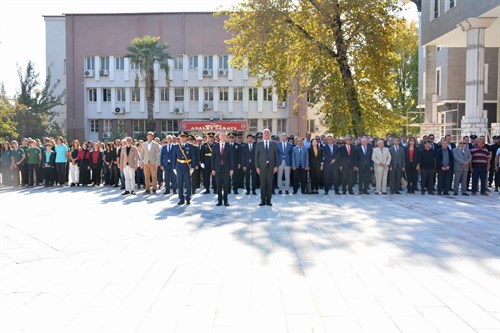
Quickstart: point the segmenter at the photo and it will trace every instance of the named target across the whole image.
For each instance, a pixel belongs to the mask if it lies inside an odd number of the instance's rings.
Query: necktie
[[[286,147],[284,142],[283,145],[283,153],[285,151],[285,147]]]
[[[223,156],[224,152],[224,142],[221,146],[221,156]]]
[[[301,148],[299,148],[299,158],[301,154]]]
[[[350,156],[350,145],[347,146],[348,155]]]
[[[265,149],[267,152],[268,148],[268,141],[265,141]]]
[[[330,145],[330,149],[332,155],[333,153],[333,145]]]
[[[397,154],[398,151],[398,146],[395,146],[395,150]]]
[[[366,155],[366,149],[363,145],[362,150],[363,148],[363,154]]]
[[[249,147],[249,151],[252,152],[252,144],[250,144]]]

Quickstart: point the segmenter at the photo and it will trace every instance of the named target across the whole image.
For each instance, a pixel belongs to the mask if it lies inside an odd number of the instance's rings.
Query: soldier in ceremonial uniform
[[[179,200],[178,205],[182,205],[184,204],[189,205],[191,200],[191,175],[194,171],[195,165],[195,150],[193,146],[187,142],[188,133],[181,131],[179,134],[179,144],[174,147],[174,161],[173,159],[174,168],[177,178]]]
[[[195,167],[193,173],[191,177],[192,189],[192,193],[195,193],[196,191],[200,186],[201,178],[200,157],[200,148],[198,144],[194,135],[189,135],[188,138],[188,142],[193,146],[194,150]]]
[[[216,181],[215,176],[212,175],[212,170],[211,161],[213,150],[215,133],[211,132],[207,134],[207,142],[202,145],[201,150],[201,164],[203,179],[203,184],[205,188],[204,194],[210,194],[210,184],[212,184],[213,189],[213,193],[217,193],[216,185]]]

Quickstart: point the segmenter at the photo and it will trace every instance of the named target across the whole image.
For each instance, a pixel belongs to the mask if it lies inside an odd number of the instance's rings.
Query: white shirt
[[[152,146],[152,142],[147,142],[147,147],[148,151],[150,151]]]

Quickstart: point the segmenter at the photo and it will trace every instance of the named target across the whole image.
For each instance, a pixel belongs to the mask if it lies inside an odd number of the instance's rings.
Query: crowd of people
[[[190,204],[191,195],[203,186],[204,194],[218,193],[217,205],[228,205],[228,194],[238,194],[239,189],[245,189],[247,195],[255,195],[258,188],[261,193],[261,205],[271,205],[272,194],[319,194],[321,189],[326,196],[331,191],[338,195],[354,194],[355,187],[359,195],[376,194],[400,194],[404,189],[408,194],[467,195],[486,195],[493,190],[497,193],[500,186],[500,136],[493,137],[493,142],[488,145],[484,137],[466,136],[453,143],[449,134],[436,143],[435,135],[424,136],[420,141],[413,137],[387,135],[383,140],[369,136],[336,138],[326,134],[313,136],[309,133],[302,137],[285,134],[271,136],[269,129],[255,134],[224,133],[208,133],[198,137],[182,132],[177,135],[168,135],[162,140],[149,131],[145,142],[128,137],[110,143],[73,140],[70,145],[63,137],[38,139],[25,138],[21,141],[3,142],[0,157],[0,171],[3,186],[23,187],[46,186],[101,186],[120,187],[125,195],[132,195],[143,188],[143,195],[156,194],[161,187],[164,194],[179,194],[179,204]]]

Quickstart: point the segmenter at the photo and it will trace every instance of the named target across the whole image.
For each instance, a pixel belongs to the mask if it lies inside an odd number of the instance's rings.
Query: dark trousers
[[[231,177],[230,177],[228,168],[222,165],[220,171],[216,173],[217,190],[218,198],[218,203],[222,203],[222,201],[227,202],[228,202],[228,194],[230,193],[231,189]]]
[[[434,189],[433,185],[435,181],[435,170],[433,169],[421,169],[421,192],[424,193],[426,189],[429,193],[433,193]]]
[[[444,171],[442,170],[438,170],[438,181],[437,190],[438,194],[443,194],[447,195],[449,194],[449,190],[451,186],[452,172],[452,170],[448,170]]]
[[[346,191],[351,192],[353,191],[354,177],[354,173],[353,168],[352,166],[342,167],[342,189],[343,193],[346,193]]]
[[[369,188],[370,184],[371,176],[370,167],[365,167],[360,169],[358,173],[359,181],[359,192],[367,192]]]
[[[44,181],[42,169],[38,164],[36,165],[35,166],[36,184],[43,184]]]
[[[325,193],[328,193],[332,186],[334,187],[336,193],[339,192],[340,176],[339,169],[336,164],[332,165],[328,164],[327,166],[325,163],[323,172],[324,178],[324,187]]]
[[[191,188],[192,190],[191,177],[189,171],[189,166],[185,163],[178,163],[178,164],[176,169],[177,173],[178,195],[180,200],[184,201],[184,199],[189,200],[191,199]],[[185,194],[184,191],[184,187],[185,189]]]
[[[36,170],[38,167],[38,165],[36,164],[28,164],[28,185],[31,186],[37,185],[39,181],[38,179],[34,179],[37,177],[37,174]]]
[[[141,185],[144,186],[144,172],[142,168],[138,167],[135,172],[135,179],[136,187],[139,189]]]
[[[118,186],[120,178],[120,169],[119,169],[117,164],[114,163],[112,169],[112,183],[114,186]]]
[[[487,181],[487,170],[486,166],[473,166],[472,181],[472,191],[473,193],[477,192],[478,188],[478,183],[480,179],[481,182],[481,193],[486,193]]]
[[[268,165],[267,165],[260,169],[261,172],[259,176],[260,184],[261,197],[261,201],[265,203],[271,202],[273,187],[273,180],[274,176],[272,167]]]
[[[249,166],[246,170],[244,174],[245,183],[246,191],[248,192],[252,191],[252,192],[256,190],[257,186],[257,175],[254,166]],[[250,186],[251,183],[251,188]]]
[[[392,193],[396,192],[400,190],[401,186],[402,169],[401,166],[397,166],[392,168],[392,170],[389,174],[389,178],[391,193]]]
[[[99,186],[101,182],[101,170],[102,166],[100,165],[93,165],[92,168],[92,183],[97,186]]]
[[[45,186],[52,186],[54,183],[54,178],[55,169],[51,167],[43,167],[42,169],[43,177],[45,181]]]
[[[23,163],[21,166],[21,177],[22,185],[24,186],[28,185],[29,181],[29,168],[27,163]]]
[[[164,166],[164,170],[165,188],[165,192],[170,192],[171,188],[173,189],[171,190],[177,191],[177,180],[176,182],[177,177],[173,171],[173,169],[172,165],[166,165],[168,166]]]
[[[161,168],[157,168],[157,178],[158,186],[161,187],[161,183],[162,184],[164,180],[163,179],[163,170],[162,172]]]
[[[240,187],[239,180],[239,175],[241,171],[239,168],[238,170],[236,166],[232,177],[232,188],[234,192],[237,192],[239,187]]]
[[[113,168],[111,165],[111,169],[108,165],[104,165],[103,167],[104,181],[105,185],[112,185],[114,184],[113,173]]]
[[[298,190],[299,186],[300,183],[301,192],[306,194],[306,190],[307,176],[306,172],[303,167],[298,167],[298,168],[293,171],[295,171],[295,175],[293,183],[293,190],[295,194]]]
[[[321,166],[315,166],[310,168],[310,172],[311,188],[312,191],[318,191],[320,186],[322,185],[322,173],[320,167]]]
[[[55,166],[56,166],[57,182],[59,184],[64,184],[66,181],[67,176],[66,175],[66,165],[67,163],[63,162],[65,163],[56,163]]]
[[[416,169],[416,166],[410,166],[410,167],[406,169],[407,180],[408,182],[408,187],[407,185],[408,192],[413,192],[417,190],[418,177],[418,173]]]
[[[90,172],[88,168],[89,167],[88,162],[84,161],[80,161],[79,168],[79,184],[84,185],[84,186],[90,184]]]
[[[213,187],[214,192],[217,192],[217,188],[216,177],[211,174],[212,169],[210,164],[205,163],[205,167],[202,171],[203,179],[203,185],[206,191],[210,191],[210,182],[212,185],[212,189]]]

